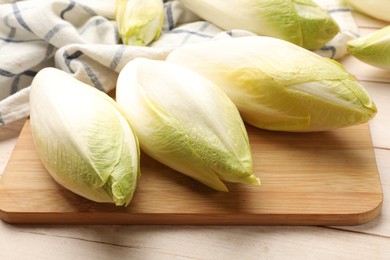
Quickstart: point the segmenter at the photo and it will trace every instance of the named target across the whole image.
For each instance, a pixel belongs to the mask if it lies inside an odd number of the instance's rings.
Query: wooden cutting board
[[[332,131],[315,133],[285,133],[260,130],[247,126],[254,159],[254,170],[263,183],[258,187],[252,187],[239,184],[229,184],[230,193],[214,191],[199,183],[166,167],[143,154],[141,160],[141,169],[142,175],[134,199],[127,208],[107,204],[91,202],[68,191],[54,182],[41,163],[33,145],[28,121],[26,122],[0,182],[0,218],[9,223],[135,224],[175,224],[196,225],[200,224],[227,225],[237,224],[242,225],[355,225],[370,221],[380,213],[382,202],[382,191],[369,130],[367,124]]]

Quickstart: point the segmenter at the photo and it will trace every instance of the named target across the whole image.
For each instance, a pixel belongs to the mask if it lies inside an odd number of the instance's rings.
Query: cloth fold
[[[77,79],[101,90],[107,92],[115,88],[118,74],[127,62],[137,57],[143,57],[153,59],[165,59],[169,52],[181,45],[224,38],[254,35],[250,32],[241,30],[224,31],[210,23],[203,20],[182,6],[179,0],[164,1],[165,16],[162,33],[159,39],[146,47],[125,46],[120,43],[114,18],[115,8],[115,0],[25,0],[6,3],[0,5],[0,86],[0,124],[6,124],[29,115],[29,87],[33,78],[39,70],[45,67],[56,67],[71,74]],[[357,28],[350,11],[344,4],[342,0],[314,0],[326,9],[340,25],[341,32],[320,50],[316,51],[320,55],[331,58],[338,59],[346,54],[346,42],[358,36]]]

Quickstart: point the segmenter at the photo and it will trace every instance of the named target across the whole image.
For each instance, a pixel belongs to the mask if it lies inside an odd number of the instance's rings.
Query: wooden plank
[[[390,204],[387,200],[387,203],[383,203],[382,212],[379,216],[372,221],[368,223],[362,225],[354,226],[349,226],[337,227],[337,228],[346,230],[350,230],[359,232],[364,233],[376,235],[390,238]],[[390,173],[390,150],[379,149],[375,149],[376,158],[378,163],[378,168],[380,175],[383,190],[384,198],[386,199],[390,198]]]
[[[347,70],[350,73],[355,76],[358,80],[363,81],[383,83],[390,83],[390,75],[389,71],[372,66],[361,61],[350,55],[348,55],[339,60],[339,61]]]
[[[374,147],[379,148],[390,149],[390,112],[390,85],[385,83],[363,82],[361,83],[366,89],[377,107],[378,111],[377,115],[369,122],[371,133],[373,143]]]
[[[376,29],[382,28],[388,25],[389,25],[390,22],[385,21],[377,19],[374,18],[355,11],[351,13],[353,14],[353,16],[355,19],[356,24],[358,25],[359,29],[363,28],[367,28]]]
[[[24,125],[25,119],[21,119],[23,120],[18,120],[9,124],[0,126],[0,178],[8,161],[15,144],[23,126]]]
[[[109,259],[113,258],[126,259],[283,259],[314,259],[318,260],[339,259],[365,259],[386,260],[390,258],[389,243],[390,239],[382,237],[342,231],[318,227],[295,227],[283,226],[277,227],[255,226],[248,227],[188,226],[58,226],[51,227],[43,226],[11,226],[0,222],[0,233],[8,236],[0,236],[0,258],[5,259],[34,259],[48,260],[59,259]]]
[[[260,130],[247,126],[255,162],[254,167],[256,173],[262,180],[262,187],[253,187],[236,184],[229,184],[230,193],[217,192],[184,176],[179,174],[144,155],[141,160],[141,168],[142,176],[133,201],[127,208],[88,201],[64,189],[54,182],[42,165],[34,148],[27,120],[0,184],[0,217],[7,222],[20,223],[147,224],[240,224],[339,225],[354,225],[370,221],[380,213],[382,201],[382,191],[369,131],[367,124],[332,131],[315,133],[285,133]]]

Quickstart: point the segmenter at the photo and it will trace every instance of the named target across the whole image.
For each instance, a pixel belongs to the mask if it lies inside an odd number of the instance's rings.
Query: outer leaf
[[[164,8],[162,0],[117,0],[116,13],[116,20],[118,27],[118,32],[124,44],[129,45],[144,46],[159,38],[163,23],[164,15]]]
[[[385,69],[390,70],[390,25],[369,35],[352,40],[348,42],[348,52],[355,57],[360,60],[371,65],[381,68]]]
[[[316,54],[285,41],[269,37],[252,36],[190,45],[181,47],[175,50],[168,56],[167,61],[186,66],[198,72],[205,77],[211,80],[223,89],[236,105],[245,121],[260,128],[284,131],[319,131],[348,126],[365,122],[372,118],[376,112],[376,107],[360,84],[339,64],[331,60],[323,58]]]
[[[180,0],[184,5],[199,16],[226,30],[237,29],[241,29],[250,31],[259,35],[271,36],[285,40],[308,49],[320,49],[325,43],[329,41],[339,32],[339,28],[337,24],[328,13],[311,0],[247,0],[235,1],[213,0]]]
[[[126,65],[119,75],[116,94],[117,101],[131,121],[140,141],[141,149],[152,157],[174,169],[191,177],[217,190],[226,191],[226,187],[221,180],[233,182],[239,182],[251,184],[259,184],[259,180],[253,175],[252,160],[247,134],[243,123],[236,108],[226,95],[212,83],[194,72],[182,67],[162,61],[156,61],[138,58]]]
[[[30,108],[31,128],[34,142],[41,159],[46,168],[55,180],[66,188],[88,199],[99,202],[113,202],[117,205],[127,205],[130,201],[135,190],[139,171],[139,150],[137,140],[127,120],[122,114],[113,100],[105,94],[73,78],[64,72],[53,68],[47,68],[40,71],[33,80],[30,98]]]

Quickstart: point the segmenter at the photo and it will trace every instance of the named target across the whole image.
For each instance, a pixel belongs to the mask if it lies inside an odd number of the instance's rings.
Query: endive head
[[[284,131],[320,131],[349,126],[366,122],[376,114],[376,107],[362,86],[339,64],[329,59],[324,58],[312,52],[285,41],[270,37],[253,36],[207,42],[179,47],[168,55],[167,61],[191,68],[212,81],[224,90],[238,108],[244,121],[257,127],[266,129]]]
[[[164,8],[162,0],[117,0],[115,19],[117,23],[119,36],[121,37],[123,44],[128,45],[145,46],[158,38],[162,28],[164,16]]]
[[[352,40],[347,43],[349,53],[358,59],[364,62],[377,67],[385,69],[390,70],[390,25],[381,29],[366,36],[362,37]]]
[[[117,101],[131,122],[140,141],[141,149],[149,155],[164,164],[217,190],[226,191],[226,187],[222,181],[247,183],[248,184],[259,184],[259,180],[253,173],[253,165],[248,138],[245,127],[236,108],[229,98],[215,85],[189,69],[168,62],[137,58],[126,65],[120,73],[117,84],[116,95]]]
[[[300,26],[300,30],[302,37],[302,47],[311,50],[316,50],[321,48],[324,44],[328,42],[338,33],[339,33],[340,29],[336,21],[329,15],[327,11],[323,9],[314,2],[310,0],[296,0],[292,1],[296,11]]]
[[[104,93],[75,79],[65,72],[52,68],[45,68],[38,73],[32,83],[30,97],[30,121],[33,140],[38,153],[44,165],[53,178],[60,184],[71,191],[88,199],[98,202],[110,202],[119,205],[128,205],[134,193],[139,175],[139,151],[138,142],[129,123],[113,100]]]
[[[184,5],[199,16],[226,30],[237,29],[241,29],[249,31],[259,35],[271,36],[285,40],[308,49],[319,49],[339,32],[339,26],[332,17],[312,0],[250,0],[236,1],[214,0],[180,0]]]

